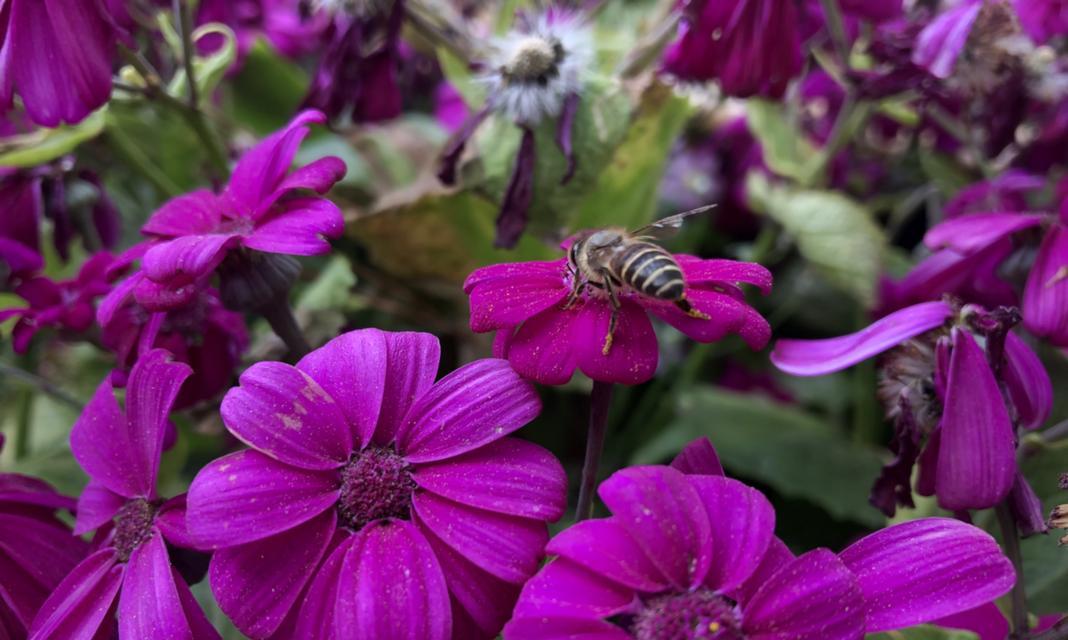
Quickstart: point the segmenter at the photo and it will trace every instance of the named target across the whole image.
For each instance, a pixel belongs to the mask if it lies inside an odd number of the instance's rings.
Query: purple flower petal
[[[1021,426],[1028,429],[1035,429],[1041,426],[1049,417],[1052,410],[1053,396],[1052,382],[1041,361],[1025,342],[1012,332],[1006,334],[1005,351],[1006,361],[1001,373],[1008,394],[1017,412]]]
[[[842,560],[856,576],[867,605],[867,632],[875,632],[895,629],[931,621],[990,602],[1010,590],[1016,578],[1012,565],[992,537],[978,528],[956,520],[941,518],[926,518],[892,526],[862,538],[839,554]]]
[[[104,548],[89,556],[71,571],[42,605],[30,629],[30,635],[36,640],[93,640],[105,620],[109,616],[123,580],[123,567],[116,564],[116,551],[111,548]]]
[[[650,593],[662,591],[669,586],[661,572],[649,559],[630,533],[614,518],[581,521],[564,530],[550,541],[546,548],[548,554],[560,556],[602,577],[629,588]]]
[[[568,183],[574,175],[576,168],[576,161],[572,143],[572,134],[574,122],[579,106],[580,98],[577,93],[570,93],[564,99],[560,115],[558,116],[555,140],[566,161],[566,169],[560,183],[564,185]]]
[[[219,606],[242,632],[254,638],[266,638],[276,631],[297,600],[324,555],[336,529],[336,515],[331,511],[286,532],[248,544],[219,550],[212,557],[209,576],[211,587]]]
[[[523,134],[513,170],[496,222],[496,237],[494,243],[495,248],[514,248],[527,225],[530,206],[533,200],[536,153],[535,137],[532,129],[523,126]]]
[[[775,520],[774,508],[762,493],[733,479],[708,476],[687,476],[704,503],[711,529],[711,541],[712,561],[704,583],[716,591],[724,592],[733,590],[741,586],[758,567],[774,536]]]
[[[149,495],[155,486],[147,483],[150,462],[139,457],[132,443],[133,434],[115,398],[111,383],[105,378],[73,426],[70,437],[72,453],[79,464],[93,480],[115,493],[127,498]]]
[[[723,476],[724,472],[716,451],[710,440],[706,437],[699,437],[685,446],[674,459],[670,466],[687,475],[708,475]]]
[[[1029,273],[1022,299],[1023,324],[1031,333],[1048,340],[1058,346],[1068,346],[1068,229],[1057,224],[1047,232],[1040,247],[1034,264]]]
[[[859,332],[836,338],[820,340],[778,340],[771,355],[772,363],[784,372],[799,376],[815,376],[839,371],[890,349],[911,338],[918,336],[943,324],[953,310],[941,301],[918,304],[893,313],[877,321]]]
[[[193,480],[188,494],[187,523],[190,533],[201,546],[209,548],[239,545],[283,532],[309,520],[329,509],[337,502],[340,482],[335,474],[327,471],[310,471],[293,467],[270,458],[259,452],[246,450],[227,455],[212,462],[202,469]]]
[[[549,275],[557,275],[562,284],[567,268],[565,258],[549,261],[534,261],[514,263],[503,263],[490,265],[474,270],[466,279],[463,287],[464,293],[471,294],[478,286],[500,280],[507,281],[528,277],[540,278]]]
[[[448,640],[451,636],[451,619],[449,595],[444,576],[431,548],[418,529],[406,521],[390,520],[367,526],[358,534],[361,540],[346,553],[338,589],[338,605],[335,611],[335,626],[348,638],[395,638],[399,640]]]
[[[999,386],[982,350],[968,332],[957,329],[954,333],[954,343],[950,359],[946,394],[941,422],[941,439],[936,482],[939,505],[949,510],[981,509],[992,507],[1004,499],[1012,488],[1016,471],[1014,431]]]
[[[361,538],[347,534],[338,545],[329,554],[319,567],[304,597],[299,604],[299,610],[293,638],[321,638],[325,640],[333,640],[339,636],[334,626],[334,612],[338,596],[338,590],[344,558],[352,547]]]
[[[552,453],[535,444],[514,438],[504,438],[460,456],[439,462],[417,466],[412,476],[420,487],[453,501],[494,512],[546,521],[555,521],[561,517],[566,506],[567,478],[562,466]]]
[[[198,547],[198,542],[188,529],[187,516],[187,494],[181,494],[164,502],[157,513],[155,523],[166,542],[180,547],[192,549]]]
[[[722,259],[704,259],[687,255],[676,255],[675,257],[684,273],[687,286],[701,288],[719,283],[739,284],[744,283],[756,286],[765,294],[769,294],[773,283],[773,278],[771,272],[760,264]]]
[[[507,276],[488,276],[484,273],[504,265],[496,265],[475,272],[470,275],[465,286],[470,296],[470,322],[471,330],[478,333],[517,326],[535,315],[560,303],[570,294],[564,279],[565,266],[559,261],[548,263],[519,263],[523,265],[530,265],[529,269],[517,269]]]
[[[126,392],[126,413],[130,435],[127,446],[131,447],[139,465],[137,471],[142,484],[139,495],[154,496],[160,457],[169,415],[182,384],[192,373],[191,367],[184,363],[173,361],[170,353],[162,349],[155,349],[140,357],[132,369]]]
[[[500,439],[531,421],[540,413],[541,403],[533,385],[519,376],[505,360],[485,359],[470,363],[444,377],[419,398],[409,411],[397,438],[398,451],[408,460],[416,463],[437,461],[459,455]]]
[[[599,619],[581,618],[563,618],[532,617],[528,618],[515,618],[507,624],[504,636],[510,640],[561,640],[570,639],[593,640],[631,640],[632,636],[620,627]]]
[[[712,534],[708,516],[697,491],[685,475],[668,467],[629,467],[615,473],[601,484],[598,493],[604,502],[667,581],[677,588],[687,589],[703,582],[708,573],[712,558]]]
[[[632,301],[623,300],[617,315],[617,325],[612,335],[611,348],[606,356],[603,350],[608,336],[612,312],[608,302],[590,298],[583,303],[574,322],[572,340],[577,353],[577,363],[580,370],[594,380],[624,384],[639,384],[652,378],[655,372],[659,356],[657,340],[650,321],[644,310]]]
[[[342,214],[338,206],[325,198],[313,197],[288,199],[273,209],[243,241],[243,246],[265,252],[298,255],[320,255],[330,252],[331,246],[326,238],[335,238],[341,235],[344,225]]]
[[[724,293],[695,288],[691,288],[687,293],[687,297],[694,308],[710,318],[695,318],[681,311],[676,305],[666,302],[643,299],[643,304],[653,313],[689,337],[700,342],[712,342],[720,340],[729,334],[737,334],[754,350],[762,349],[771,337],[771,330],[766,320],[754,309],[744,302]]]
[[[912,62],[925,69],[938,78],[946,79],[952,74],[958,59],[963,51],[972,28],[984,3],[970,0],[940,14],[921,31],[912,58]]]
[[[535,576],[524,585],[514,613],[514,620],[526,618],[547,619],[558,617],[574,619],[607,618],[631,609],[636,595],[633,589],[618,585],[566,559],[557,558],[548,564]],[[510,622],[505,629],[505,636],[510,638]]]
[[[204,612],[179,573],[172,567],[172,579],[177,589],[181,606],[186,619],[190,627],[194,640],[222,640],[219,634],[208,620]]]
[[[417,515],[416,523],[480,568],[502,580],[516,584],[522,584],[537,571],[549,535],[543,522],[508,516],[460,505],[426,492],[415,496],[413,500],[413,510]]]
[[[771,579],[773,575],[795,559],[794,555],[780,538],[774,536],[759,565],[742,586],[731,594],[733,598],[744,606],[753,598],[763,585]]]
[[[271,199],[275,200],[290,190],[301,189],[314,191],[320,194],[324,194],[331,189],[333,185],[344,177],[347,171],[346,163],[340,158],[333,156],[327,156],[318,159],[302,167],[296,169],[282,180]]]
[[[223,208],[217,196],[204,188],[172,199],[163,204],[148,220],[141,228],[142,233],[167,238],[194,235],[210,234],[218,228],[221,222],[221,212]]]
[[[1022,538],[1049,531],[1041,501],[1022,472],[1017,471],[1014,484],[1008,498],[1009,508],[1016,523]]]
[[[465,120],[459,129],[450,138],[447,142],[442,153],[437,174],[438,179],[445,185],[455,185],[457,177],[457,169],[466,144],[479,126],[492,112],[491,105],[487,105]]]
[[[183,236],[154,245],[146,252],[142,264],[145,274],[156,283],[174,283],[178,286],[196,281],[208,275],[221,263],[228,249],[238,245],[241,236],[231,233],[192,235]]]
[[[1010,626],[1008,621],[995,603],[990,602],[969,610],[934,620],[933,624],[942,627],[970,631],[978,635],[979,640],[1004,640],[1010,637]]]
[[[6,601],[13,609],[23,625],[29,625],[40,606],[52,591],[87,554],[89,546],[81,540],[72,536],[69,528],[54,519],[42,519],[37,510],[27,510],[23,512],[0,513],[0,601]]]
[[[192,640],[193,636],[185,617],[174,580],[166,548],[160,535],[157,531],[131,554],[127,565],[118,607],[119,633],[126,638],[168,638]]]
[[[970,254],[983,249],[1012,234],[1041,224],[1045,217],[1041,215],[1032,215],[1013,213],[985,213],[964,216],[942,222],[928,231],[924,238],[925,245],[932,249],[950,248],[962,254]]]
[[[573,346],[573,327],[579,309],[574,308],[567,310],[549,309],[525,321],[514,334],[508,338],[504,350],[494,353],[506,357],[517,372],[527,378],[546,385],[560,385],[569,381],[578,365],[577,351]],[[603,334],[600,339],[603,345]]]
[[[804,554],[783,567],[768,579],[747,604],[745,609],[744,630],[749,640],[781,640],[785,638],[807,638],[825,640],[855,640],[862,637],[864,630],[864,602],[855,577],[836,555],[827,550],[819,549]]]
[[[337,468],[347,461],[353,450],[352,433],[343,413],[334,400],[313,378],[293,366],[278,362],[258,362],[242,373],[239,380],[240,386],[230,390],[223,399],[220,412],[226,426],[237,438],[269,456],[298,467],[317,470]]]
[[[126,501],[124,497],[117,494],[107,488],[102,484],[94,480],[90,480],[78,500],[74,535],[82,535],[97,528],[106,523],[110,522]]]

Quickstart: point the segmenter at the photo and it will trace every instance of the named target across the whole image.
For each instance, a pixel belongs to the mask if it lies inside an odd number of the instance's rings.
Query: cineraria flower
[[[296,366],[265,361],[248,368],[222,402],[221,413],[228,430],[253,448],[219,458],[199,472],[190,489],[188,523],[199,544],[215,549],[209,579],[219,605],[241,631],[253,638],[493,638],[506,620],[520,586],[538,569],[547,535],[545,523],[559,518],[565,506],[566,478],[560,464],[548,451],[522,440],[506,437],[538,415],[540,403],[534,389],[501,360],[477,360],[434,382],[439,363],[438,339],[423,333],[389,333],[371,329],[346,333],[304,357]]]
[[[241,314],[223,308],[218,292],[212,287],[201,288],[186,305],[161,312],[150,311],[139,304],[133,294],[142,276],[138,273],[119,284],[100,303],[96,318],[101,330],[101,343],[116,354],[117,366],[110,379],[117,386],[125,386],[129,372],[142,355],[154,348],[163,348],[170,352],[177,361],[189,364],[194,372],[184,384],[175,402],[175,409],[181,409],[215,396],[230,384],[235,368],[248,345],[247,331]]]
[[[513,248],[527,226],[527,214],[533,198],[533,186],[536,161],[535,131],[547,122],[555,120],[555,141],[568,162],[562,183],[567,183],[574,176],[576,161],[572,146],[572,128],[579,105],[580,97],[592,63],[592,36],[583,16],[555,7],[534,19],[522,20],[521,26],[493,44],[493,58],[486,63],[490,73],[484,80],[490,90],[485,107],[467,120],[448,142],[442,156],[438,177],[446,185],[456,184],[459,161],[466,144],[481,123],[494,111],[513,122],[523,131],[514,167],[497,220],[496,247]]]
[[[338,7],[327,7],[335,14],[330,30],[330,39],[320,59],[303,106],[321,110],[331,118],[336,118],[351,108],[350,118],[354,123],[387,120],[400,114],[402,107],[402,97],[397,77],[400,63],[399,50],[400,34],[404,16],[404,0],[385,0],[381,2],[368,2],[366,6],[346,11]]]
[[[617,472],[601,484],[599,494],[613,515],[576,524],[553,538],[546,551],[556,557],[523,587],[513,616],[504,629],[505,640],[548,640],[581,637],[632,640],[860,640],[867,633],[886,631],[931,621],[978,606],[1006,593],[1015,582],[1015,571],[990,534],[954,519],[927,518],[896,525],[862,538],[838,554],[822,548],[795,557],[774,534],[775,512],[761,492],[723,476],[710,444],[698,440],[673,465],[633,467]]]
[[[0,473],[0,566],[4,567],[0,575],[0,638],[25,638],[28,628],[40,606],[72,568],[85,557],[89,547],[84,541],[72,535],[70,528],[55,515],[57,510],[74,511],[75,501],[58,493],[47,483],[31,477],[9,473]],[[0,450],[4,439],[0,434]]]
[[[164,637],[214,640],[219,638],[170,560],[166,544],[190,546],[185,527],[184,496],[165,501],[155,491],[165,428],[174,399],[190,371],[188,366],[170,361],[167,352],[155,349],[143,356],[131,373],[124,410],[117,403],[110,381],[104,380],[71,431],[71,452],[91,479],[78,502],[75,534],[82,534],[98,528],[98,547],[69,573],[44,602],[33,623],[30,636],[34,640],[112,637],[117,624],[119,640],[138,640]]]
[[[38,276],[22,281],[13,291],[25,300],[30,306],[0,310],[0,320],[16,317],[20,318],[12,330],[12,344],[16,353],[24,353],[28,350],[31,340],[42,328],[53,327],[75,335],[84,333],[92,327],[95,314],[94,304],[96,299],[111,290],[110,267],[114,259],[109,253],[98,253],[87,260],[74,279],[56,282],[45,276]]]
[[[790,80],[800,74],[804,59],[801,44],[798,9],[794,0],[690,0],[681,3],[683,17],[679,27],[679,38],[665,53],[663,67],[665,71],[683,80],[706,81],[717,79],[725,94],[741,97],[760,96],[778,98],[782,96]]]
[[[888,515],[894,514],[895,503],[913,507],[910,488],[912,466],[920,466],[915,488],[920,495],[937,495],[940,506],[953,511],[989,508],[1005,500],[1018,482],[1026,483],[1017,471],[1015,452],[1015,424],[1032,429],[1042,425],[1052,409],[1052,384],[1039,359],[1021,339],[1009,330],[1018,318],[1013,310],[985,311],[971,304],[961,308],[943,301],[918,304],[888,315],[860,332],[826,340],[779,340],[770,358],[781,371],[800,376],[816,376],[842,370],[885,351],[880,367],[880,396],[896,431],[891,447],[897,457],[887,465],[872,489],[871,503]],[[975,339],[983,339],[986,352]],[[999,380],[1007,390],[1004,398]]]
[[[616,292],[620,306],[614,315],[610,295],[587,282],[576,288],[575,278],[580,277],[565,258],[553,261],[498,264],[479,269],[468,276],[463,289],[470,297],[470,328],[477,333],[498,331],[493,349],[498,357],[506,357],[520,374],[543,384],[565,384],[577,369],[596,381],[629,384],[643,383],[654,375],[658,360],[658,343],[647,314],[653,314],[698,342],[715,342],[732,333],[741,336],[752,349],[763,349],[772,334],[766,319],[746,303],[740,284],[752,284],[769,293],[773,276],[760,264],[721,260],[706,260],[686,255],[674,256],[684,276],[684,296],[696,313],[685,313],[676,303],[642,294],[624,285]],[[613,316],[617,321],[614,331],[609,331]],[[575,237],[580,238],[595,233],[589,230]],[[579,295],[570,300],[573,290]]]
[[[111,95],[112,61],[118,35],[102,0],[9,0],[0,7],[0,114],[11,109],[15,95],[19,96],[26,114],[35,123],[48,127],[79,122],[107,101]]]
[[[240,159],[224,192],[218,195],[202,189],[170,200],[155,212],[141,230],[156,242],[145,252],[141,267],[149,282],[141,284],[136,293],[141,303],[151,307],[171,307],[185,304],[203,281],[218,268],[234,277],[222,279],[222,296],[228,307],[239,310],[253,310],[288,289],[298,268],[273,256],[318,255],[331,250],[326,238],[338,237],[344,228],[340,208],[324,197],[299,193],[308,190],[323,195],[347,170],[342,159],[328,155],[290,173],[290,166],[301,142],[309,131],[308,124],[325,122],[323,113],[311,110],[300,113],[282,130],[264,139]]]

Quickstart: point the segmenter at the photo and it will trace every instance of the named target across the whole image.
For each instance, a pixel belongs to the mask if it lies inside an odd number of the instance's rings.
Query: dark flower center
[[[117,513],[115,521],[115,533],[113,544],[118,553],[118,557],[121,562],[126,562],[134,550],[142,544],[150,537],[152,525],[158,510],[158,505],[143,498],[135,498],[125,503]]]
[[[890,351],[880,362],[878,395],[886,410],[888,419],[892,421],[899,419],[903,405],[911,408],[917,424],[924,434],[929,433],[937,424],[942,412],[942,408],[935,389],[936,348],[938,339],[947,334],[942,330],[936,330],[907,341]]]
[[[522,84],[534,84],[543,86],[559,74],[559,65],[563,60],[565,52],[561,43],[555,39],[546,39],[539,36],[529,36],[518,43],[512,58],[502,70],[503,76],[510,82]]]
[[[372,521],[387,518],[408,519],[412,494],[417,485],[410,475],[410,464],[391,448],[373,446],[354,454],[348,463],[341,471],[341,489],[337,508],[342,525],[357,532]]]
[[[631,629],[632,636],[637,640],[745,640],[733,603],[707,589],[700,589],[689,593],[664,595],[649,600],[635,617]]]

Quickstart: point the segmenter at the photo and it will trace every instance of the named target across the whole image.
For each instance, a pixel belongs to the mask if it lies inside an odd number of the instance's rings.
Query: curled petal
[[[1010,213],[984,213],[959,217],[940,223],[928,231],[924,238],[925,245],[932,249],[949,248],[961,254],[970,254],[983,249],[1012,234],[1041,224],[1045,217],[1041,215]]]
[[[912,58],[913,63],[928,70],[934,76],[945,79],[951,75],[968,39],[969,35],[983,5],[983,2],[964,2],[938,16],[920,32]]]
[[[669,465],[685,474],[694,475],[708,475],[723,476],[724,472],[716,451],[710,440],[706,437],[700,437],[687,444]]]
[[[336,204],[324,198],[316,197],[290,198],[275,207],[269,215],[264,217],[248,237],[243,240],[244,246],[265,252],[295,255],[320,255],[329,252],[332,248],[326,238],[335,238],[341,235],[344,225],[341,211]]]
[[[527,225],[529,210],[534,194],[534,181],[536,153],[534,130],[524,127],[520,145],[511,177],[496,222],[497,231],[494,246],[498,248],[514,248]]]
[[[1068,346],[1068,228],[1058,225],[1048,231],[1040,247],[1034,264],[1029,273],[1022,300],[1023,324],[1030,332],[1059,346]]]
[[[687,255],[676,255],[675,257],[683,271],[688,286],[702,288],[719,283],[736,284],[750,284],[758,287],[764,295],[770,293],[773,282],[773,278],[771,272],[760,264],[722,259],[704,259]]]
[[[578,93],[570,93],[564,99],[561,112],[558,118],[555,140],[566,161],[566,169],[560,184],[567,184],[575,174],[576,162],[572,142],[572,131],[580,100]]]
[[[1041,426],[1048,418],[1052,410],[1053,398],[1053,389],[1050,377],[1041,361],[1025,342],[1012,332],[1006,334],[1005,351],[1006,358],[1002,373],[1007,392],[1016,410],[1021,426],[1028,429],[1035,429]]]
[[[672,303],[642,299],[642,303],[653,313],[689,337],[700,342],[712,342],[720,340],[729,334],[737,334],[753,349],[762,349],[771,337],[771,330],[766,320],[754,309],[728,292],[694,288],[687,291],[687,297],[694,308],[704,314],[707,318],[695,318],[684,312]]]

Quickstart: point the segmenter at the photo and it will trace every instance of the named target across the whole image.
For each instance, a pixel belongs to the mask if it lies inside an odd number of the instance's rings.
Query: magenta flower
[[[339,237],[343,228],[342,214],[337,206],[324,197],[299,193],[306,190],[322,195],[345,174],[345,164],[341,159],[331,156],[321,158],[294,171],[289,170],[301,142],[309,131],[308,124],[325,122],[325,115],[316,111],[304,111],[296,116],[284,129],[264,139],[240,159],[225,190],[219,196],[203,189],[172,199],[155,212],[142,228],[143,233],[156,241],[143,256],[143,272],[156,288],[140,287],[137,293],[141,303],[169,306],[186,303],[196,288],[189,286],[204,281],[231,253],[240,258],[256,253],[294,255],[318,255],[330,251],[326,238]]]
[[[507,640],[595,637],[610,640],[704,639],[735,640],[859,640],[867,633],[891,630],[927,622],[974,607],[1006,593],[1016,581],[1014,569],[991,536],[976,527],[951,519],[927,518],[894,526],[864,537],[838,554],[822,548],[795,557],[774,534],[775,510],[761,492],[723,476],[708,440],[692,443],[672,466],[631,467],[618,472],[602,483],[598,493],[613,515],[576,524],[553,538],[546,550],[556,557],[525,585],[503,636]]]
[[[1034,42],[1044,44],[1053,37],[1068,34],[1068,3],[1064,0],[1013,0],[1013,6],[1019,18],[1021,25]]]
[[[7,638],[25,638],[28,628],[41,605],[60,582],[87,554],[89,545],[73,535],[70,528],[55,515],[57,510],[74,511],[75,501],[58,493],[49,485],[41,480],[17,474],[1,473],[0,478],[0,582],[0,636]],[[3,446],[3,439],[0,435],[0,450]]]
[[[116,624],[120,640],[166,637],[198,640],[219,638],[170,560],[166,544],[189,546],[184,520],[184,496],[165,501],[155,491],[165,429],[173,401],[190,371],[187,365],[171,362],[165,350],[155,350],[145,354],[132,371],[123,411],[117,404],[110,381],[103,382],[70,432],[73,455],[91,479],[79,500],[75,533],[79,535],[98,528],[96,550],[68,574],[44,602],[30,630],[33,640],[112,637]]]
[[[670,301],[658,300],[624,288],[619,294],[618,326],[612,334],[611,348],[604,353],[612,311],[608,297],[592,287],[584,287],[574,305],[565,305],[574,285],[567,260],[498,264],[479,269],[468,276],[463,289],[470,297],[472,330],[479,333],[497,331],[494,355],[507,358],[521,375],[543,384],[566,384],[577,368],[593,380],[636,385],[653,377],[658,361],[658,345],[648,314],[653,314],[698,342],[715,342],[732,333],[741,336],[752,349],[762,349],[772,335],[767,321],[747,304],[739,284],[753,284],[766,294],[772,286],[772,275],[760,264],[720,260],[707,260],[680,254],[676,259],[684,274],[687,300],[708,318],[702,319],[686,314]]]
[[[247,370],[222,402],[221,413],[228,430],[253,448],[223,457],[202,469],[190,487],[188,524],[201,545],[217,549],[209,568],[212,590],[223,611],[251,638],[281,637],[442,638],[491,638],[499,632],[523,583],[538,569],[547,535],[545,522],[559,518],[565,506],[566,479],[561,465],[547,450],[508,435],[537,416],[541,406],[534,389],[501,360],[474,361],[434,383],[439,364],[439,343],[431,334],[386,332],[370,329],[346,333],[304,357],[296,366],[275,362],[258,363]]]
[[[39,181],[16,170],[0,169],[0,285],[7,283],[10,279],[24,277],[43,267],[43,260],[39,248],[40,219],[43,205]]]
[[[926,26],[920,34],[913,55],[913,62],[938,78],[945,79],[951,76],[968,42],[969,36],[979,16],[984,4],[983,0],[965,0],[940,14]]]
[[[24,299],[29,306],[0,310],[0,320],[17,317],[18,321],[12,331],[12,346],[17,353],[25,353],[37,332],[46,328],[53,328],[76,335],[86,332],[93,324],[95,313],[95,300],[111,290],[110,267],[115,258],[107,253],[98,253],[86,261],[74,279],[56,282],[45,276],[37,276],[23,281],[15,289],[15,293]]]
[[[683,3],[679,37],[664,54],[663,67],[665,71],[683,80],[703,81],[718,80],[724,92],[737,97],[761,96],[777,98],[782,96],[790,80],[801,74],[804,57],[802,52],[799,13],[795,0],[693,0]]]
[[[19,96],[27,116],[37,124],[53,128],[62,123],[77,123],[108,100],[111,92],[112,60],[118,35],[102,0],[8,0],[0,9],[0,114],[12,108],[14,96]]]
[[[872,492],[871,503],[892,516],[896,502],[911,507],[910,477],[913,465],[920,465],[915,489],[922,495],[937,495],[940,506],[953,511],[993,507],[1007,497],[1017,481],[1014,417],[1025,428],[1038,428],[1049,416],[1053,399],[1052,384],[1037,356],[1004,324],[989,332],[986,327],[995,323],[998,312],[990,313],[969,305],[960,310],[945,302],[926,302],[892,313],[857,333],[825,340],[778,340],[770,358],[783,371],[798,376],[816,376],[838,371],[885,352],[880,368],[880,396],[896,426],[892,448],[898,457],[885,467]],[[972,333],[984,338],[988,350],[1003,338],[1000,375],[1007,392],[1004,398],[994,371]]]

